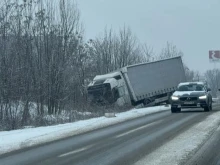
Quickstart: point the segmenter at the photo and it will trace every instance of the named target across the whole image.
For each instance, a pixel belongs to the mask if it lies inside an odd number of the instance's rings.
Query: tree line
[[[0,2],[0,122],[6,121],[10,123],[12,129],[16,129],[17,113],[21,113],[20,125],[26,125],[30,123],[30,102],[36,103],[36,108],[38,116],[44,116],[45,113],[52,114],[60,114],[63,109],[84,109],[86,105],[87,95],[87,86],[94,76],[98,74],[104,74],[112,71],[127,65],[143,62],[148,62],[157,59],[179,56],[183,56],[183,54],[175,45],[168,43],[159,55],[155,55],[153,49],[147,45],[140,44],[140,43],[129,27],[124,26],[117,33],[115,30],[106,28],[101,36],[85,41],[83,25],[80,18],[80,12],[75,2],[70,0],[5,0]],[[193,78],[193,72],[186,68],[188,80]],[[21,102],[24,106],[22,113],[17,108]]]

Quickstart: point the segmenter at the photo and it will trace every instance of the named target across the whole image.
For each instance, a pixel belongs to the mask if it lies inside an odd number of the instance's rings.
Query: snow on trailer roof
[[[112,78],[119,75],[119,72],[115,71],[117,72],[107,73],[109,74],[99,75],[95,76],[94,81],[102,79]]]
[[[175,57],[167,58],[153,61],[149,62],[139,63],[140,64],[129,65],[125,67],[133,67],[141,65],[150,64],[164,61],[178,58],[181,58],[181,56],[177,56]]]

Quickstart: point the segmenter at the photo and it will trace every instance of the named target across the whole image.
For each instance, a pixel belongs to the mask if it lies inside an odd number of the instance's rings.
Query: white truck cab
[[[126,86],[124,79],[120,71],[117,71],[115,72],[103,75],[98,75],[94,77],[93,81],[89,84],[88,89],[88,95],[90,103],[101,105],[112,104],[116,104],[119,106],[123,106],[127,104],[130,104],[130,99],[127,87]]]

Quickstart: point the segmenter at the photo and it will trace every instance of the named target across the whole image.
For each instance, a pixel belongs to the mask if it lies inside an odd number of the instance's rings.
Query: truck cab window
[[[113,77],[117,80],[121,79],[121,76],[119,75],[117,76]]]
[[[97,80],[94,82],[94,86],[95,85],[103,84],[104,83],[106,79],[102,79],[104,80]]]

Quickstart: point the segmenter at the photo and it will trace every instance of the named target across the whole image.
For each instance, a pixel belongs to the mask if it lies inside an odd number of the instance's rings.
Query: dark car
[[[181,83],[179,84],[177,89],[173,94],[171,97],[171,111],[172,113],[179,112],[184,108],[204,108],[204,111],[208,111],[212,110],[212,97],[210,92],[211,90],[202,82],[188,82],[184,83]]]

